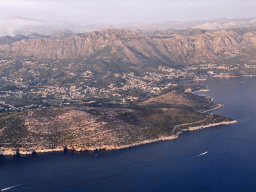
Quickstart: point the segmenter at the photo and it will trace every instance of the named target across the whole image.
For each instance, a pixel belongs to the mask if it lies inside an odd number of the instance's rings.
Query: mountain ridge
[[[237,62],[244,61],[246,57],[248,62],[255,62],[254,50],[256,50],[256,32],[248,30],[244,33],[240,33],[233,30],[208,31],[198,35],[191,35],[187,36],[178,34],[174,34],[167,36],[151,36],[147,34],[140,34],[124,29],[103,29],[105,30],[96,31],[86,34],[72,34],[59,38],[38,38],[32,39],[26,38],[12,42],[7,42],[0,45],[0,59],[6,59],[10,58],[21,59],[76,59],[80,58],[86,61],[92,61],[130,63],[143,66],[149,62],[153,62],[163,64],[188,64],[214,62],[223,62],[227,60],[237,60]]]

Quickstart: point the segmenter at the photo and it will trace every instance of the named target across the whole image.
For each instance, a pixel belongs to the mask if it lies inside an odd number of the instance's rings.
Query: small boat
[[[204,155],[208,153],[208,151],[205,152],[200,154],[200,155]]]
[[[205,152],[200,154],[193,157],[192,158],[192,159],[206,154],[209,152],[207,151]]]

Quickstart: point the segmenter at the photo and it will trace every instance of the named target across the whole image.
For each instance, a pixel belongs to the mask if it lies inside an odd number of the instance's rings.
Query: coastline
[[[233,120],[231,121],[223,121],[218,123],[214,123],[205,125],[201,125],[187,128],[177,132],[178,133],[167,136],[161,136],[157,138],[153,139],[150,139],[129,144],[119,146],[117,145],[100,145],[92,147],[85,147],[69,145],[65,146],[58,146],[55,148],[50,149],[48,148],[31,148],[27,149],[23,148],[12,148],[0,147],[0,155],[7,156],[14,156],[18,154],[22,156],[31,155],[37,153],[41,154],[44,153],[59,152],[63,152],[67,150],[81,152],[87,151],[106,150],[116,150],[128,148],[152,143],[162,141],[177,139],[179,135],[186,131],[193,131],[217,126],[234,124],[238,122],[239,121]],[[201,113],[206,113],[220,108],[224,106],[223,104],[216,104],[216,106],[210,109],[203,111],[197,111]],[[201,89],[196,91],[192,92],[193,94],[197,92],[207,92],[210,90],[208,89]],[[196,123],[195,121],[193,124]]]
[[[232,121],[224,121],[217,123],[210,124],[198,126],[192,127],[188,127],[188,129],[183,130],[185,131],[191,131],[198,130],[206,128],[218,126],[223,125],[228,125],[237,123],[239,121],[234,120]]]
[[[208,92],[210,90],[208,89],[200,89],[196,91],[191,92],[194,93],[192,94],[199,92]]]
[[[222,104],[216,104],[216,106],[215,107],[204,111],[200,111],[200,113],[204,113],[212,111],[218,109],[222,107],[224,107],[224,105]],[[208,89],[202,89],[192,92],[194,94],[198,92],[207,92],[210,90]]]
[[[210,77],[219,78],[223,78],[227,79],[231,78],[244,77],[256,77],[256,75],[246,75],[232,76],[223,76],[219,75],[215,75]]]
[[[212,108],[208,110],[202,111],[199,113],[204,113],[212,111],[220,108],[224,106],[223,104],[217,104],[216,107]]]
[[[179,135],[186,131],[192,131],[213,127],[224,125],[228,125],[237,123],[239,121],[233,120],[231,121],[223,121],[218,123],[214,123],[210,124],[191,127],[189,127],[180,131],[179,131],[175,134],[167,136],[161,136],[158,138],[135,142],[135,143],[118,146],[116,145],[102,145],[91,147],[84,147],[68,145],[69,146],[56,146],[58,147],[52,149],[46,148],[29,149],[21,148],[10,148],[0,147],[0,155],[7,156],[14,156],[18,154],[22,156],[31,155],[35,153],[44,153],[59,152],[63,152],[66,150],[68,150],[80,152],[88,151],[105,150],[117,150],[122,149],[139,146],[139,145],[143,145],[161,141],[164,141],[176,139],[180,136]],[[203,111],[198,111],[201,113],[206,113],[220,108],[224,106],[223,104],[215,104],[217,105],[213,108]],[[201,89],[196,91],[192,92],[193,94],[197,92],[207,92],[210,90],[208,89]],[[223,78],[227,78],[228,77],[223,77]],[[240,77],[242,76],[237,76]],[[220,78],[222,77],[217,77]]]
[[[52,149],[42,149],[44,148],[36,149],[29,149],[27,150],[23,148],[18,148],[20,149],[14,148],[8,148],[0,147],[0,155],[9,156],[13,156],[18,154],[22,156],[23,155],[30,155],[34,153],[42,153],[59,152],[63,152],[66,150],[72,150],[80,152],[85,151],[107,150],[116,150],[128,148],[151,143],[162,141],[177,139],[179,135],[185,131],[192,131],[223,125],[228,125],[237,123],[238,121],[234,120],[232,121],[224,121],[217,123],[210,124],[192,127],[188,127],[188,129],[185,129],[174,134],[169,136],[162,136],[158,138],[141,141],[140,141],[130,144],[119,146],[112,145],[108,146],[109,145],[103,145],[95,147],[84,147],[72,146],[70,145],[66,147],[60,146],[56,148]]]

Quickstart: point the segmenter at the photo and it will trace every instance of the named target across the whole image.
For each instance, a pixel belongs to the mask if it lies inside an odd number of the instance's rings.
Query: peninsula
[[[226,117],[205,113],[206,110],[214,109],[217,105],[210,101],[208,97],[195,95],[191,93],[181,92],[168,92],[155,97],[150,98],[136,104],[137,105],[126,107],[108,107],[90,106],[76,107],[70,106],[40,109],[36,109],[24,112],[8,113],[2,113],[0,119],[1,133],[0,154],[5,155],[14,155],[18,153],[22,155],[46,152],[70,150],[80,151],[97,150],[112,150],[126,148],[158,141],[176,139],[181,132],[186,131],[190,131],[210,127],[236,123],[237,122]]]

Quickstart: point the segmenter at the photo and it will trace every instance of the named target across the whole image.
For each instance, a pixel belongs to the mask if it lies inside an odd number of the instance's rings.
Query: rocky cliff
[[[152,36],[143,34],[139,34],[123,29],[107,29],[101,31],[93,32],[86,35],[80,35],[76,34],[65,38],[48,38],[24,39],[9,43],[4,43],[0,45],[0,58],[4,59],[9,58],[46,59],[80,59],[92,61],[110,62],[114,61],[126,63],[131,63],[141,65],[154,62],[169,64],[172,63],[183,64],[211,62],[223,62],[227,60],[238,61],[238,62],[247,60],[247,62],[254,62],[255,58],[256,42],[256,32],[252,31],[248,31],[244,33],[240,33],[233,30],[210,31],[202,34],[188,36],[177,34],[166,36]]]

